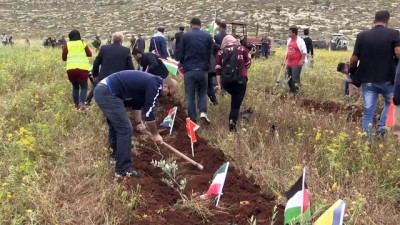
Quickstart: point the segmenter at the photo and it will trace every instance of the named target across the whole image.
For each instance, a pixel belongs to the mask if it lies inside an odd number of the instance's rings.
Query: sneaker
[[[111,156],[110,159],[110,161],[109,161],[111,165],[115,165],[116,164],[116,160],[115,157]]]
[[[205,124],[208,125],[210,125],[211,122],[210,122],[209,118],[208,118],[206,113],[202,112],[201,114],[200,112],[200,121]]]
[[[115,172],[115,176],[116,178],[127,177],[141,178],[144,177],[144,174],[138,171],[132,170],[131,171],[125,172]]]
[[[91,106],[91,102],[87,101],[85,102],[85,106]]]
[[[229,131],[232,132],[236,132],[237,131],[237,127],[235,122],[232,120],[230,120],[229,123]]]

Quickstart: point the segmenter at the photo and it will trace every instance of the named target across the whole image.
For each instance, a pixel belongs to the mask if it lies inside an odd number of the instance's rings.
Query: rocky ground
[[[400,28],[400,20],[395,17],[400,15],[400,2],[383,0],[305,0],[301,1],[293,0],[279,0],[275,1],[259,0],[242,0],[218,1],[206,0],[202,1],[194,0],[87,0],[68,0],[64,1],[48,0],[0,0],[0,32],[5,32],[19,39],[27,37],[34,38],[42,38],[48,36],[56,37],[67,34],[73,28],[79,29],[86,38],[91,38],[96,34],[100,34],[104,40],[114,31],[123,31],[128,35],[132,33],[141,33],[149,37],[157,26],[165,26],[167,34],[173,34],[179,24],[187,25],[191,17],[199,17],[208,26],[212,19],[215,10],[217,10],[218,18],[239,20],[249,23],[248,32],[255,36],[257,24],[259,24],[259,35],[267,30],[275,38],[285,38],[288,26],[296,25],[302,28],[309,27],[314,38],[329,40],[331,34],[339,32],[345,34],[352,40],[358,32],[370,27],[375,12],[380,9],[389,9],[393,15],[391,26]]]

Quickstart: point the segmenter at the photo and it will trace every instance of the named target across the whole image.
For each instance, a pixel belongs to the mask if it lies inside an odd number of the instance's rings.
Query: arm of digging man
[[[145,101],[143,109],[143,111],[145,114],[145,119],[146,123],[148,126],[152,135],[153,139],[156,143],[161,144],[163,140],[162,141],[162,137],[159,134],[156,123],[156,120],[154,112],[156,101],[160,94],[160,89],[162,89],[162,83],[160,87],[155,84],[152,86],[147,88],[146,91],[144,98],[145,96]]]
[[[149,55],[151,57],[148,57],[148,69],[149,73],[154,74],[154,70],[155,72],[158,66],[159,66],[157,61],[157,57],[153,54]]]

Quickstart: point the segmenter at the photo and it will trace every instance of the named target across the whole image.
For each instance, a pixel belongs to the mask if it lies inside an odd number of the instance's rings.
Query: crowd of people
[[[217,94],[225,93],[231,97],[230,113],[227,119],[227,129],[232,132],[236,132],[240,109],[246,93],[248,78],[248,72],[252,59],[251,52],[235,37],[226,33],[226,25],[219,22],[219,32],[215,35],[201,30],[202,24],[200,18],[191,18],[190,23],[190,31],[185,32],[185,28],[181,25],[170,43],[164,34],[164,28],[159,27],[150,40],[148,52],[145,52],[145,43],[140,34],[137,39],[132,35],[129,48],[122,46],[124,38],[121,32],[113,33],[110,44],[100,47],[91,69],[88,57],[93,56],[86,43],[81,38],[78,30],[70,31],[68,42],[64,45],[62,57],[67,63],[67,75],[73,87],[73,102],[78,109],[84,109],[90,104],[93,97],[106,118],[109,129],[109,146],[112,150],[110,162],[116,164],[115,176],[143,177],[142,173],[132,168],[131,137],[134,129],[138,132],[144,132],[148,126],[155,142],[162,143],[163,139],[158,133],[154,111],[159,98],[171,96],[177,92],[178,82],[169,76],[169,72],[162,60],[172,57],[168,48],[173,48],[176,61],[184,75],[183,80],[188,118],[194,122],[207,126],[212,122],[207,114],[208,108],[208,98],[213,105],[218,104]],[[358,35],[353,55],[349,63],[339,63],[337,70],[346,75],[346,95],[351,92],[350,86],[362,86],[364,101],[363,130],[371,134],[373,117],[376,109],[378,94],[384,95],[385,105],[376,131],[383,136],[387,112],[394,89],[394,100],[396,108],[397,127],[400,120],[400,69],[396,69],[398,74],[395,81],[395,69],[400,53],[400,36],[398,31],[387,28],[390,15],[388,11],[378,11],[375,17],[375,27]],[[303,31],[304,36],[300,37],[297,27],[289,27],[287,50],[282,66],[286,67],[290,92],[296,95],[300,90],[300,77],[302,68],[314,55],[308,28]],[[93,76],[93,90],[86,97],[88,77],[90,70]],[[271,42],[267,34],[263,41],[265,45],[264,54],[267,58]],[[133,125],[130,120],[126,108],[132,108]],[[133,60],[139,65],[135,71]]]

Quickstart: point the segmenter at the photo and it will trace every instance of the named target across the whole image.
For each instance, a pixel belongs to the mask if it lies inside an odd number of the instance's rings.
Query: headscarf
[[[80,32],[77,30],[72,30],[69,34],[69,40],[72,41],[81,40]]]
[[[221,45],[222,48],[226,48],[228,46],[236,46],[240,45],[240,43],[236,38],[231,35],[226,35],[223,40],[221,44]]]

